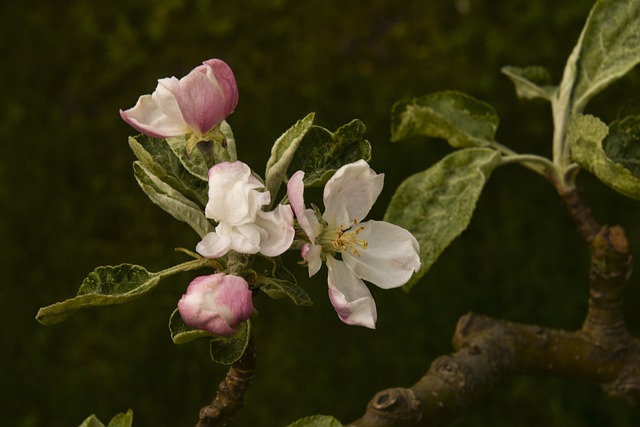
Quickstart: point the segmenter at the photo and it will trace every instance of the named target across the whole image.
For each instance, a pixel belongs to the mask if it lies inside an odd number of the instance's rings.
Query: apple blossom
[[[293,213],[290,206],[280,204],[272,211],[262,211],[263,207],[270,203],[270,192],[264,191],[264,186],[260,180],[253,175],[249,167],[240,161],[220,163],[211,167],[208,174],[209,182],[208,202],[205,208],[205,216],[218,222],[214,232],[207,233],[196,247],[197,252],[208,258],[218,258],[233,250],[240,253],[249,254],[261,253],[266,256],[277,256],[289,249],[294,238]]]
[[[178,80],[174,77],[159,79],[156,89],[152,94],[141,96],[134,107],[125,111],[120,110],[121,117],[129,124],[142,133],[157,138],[166,138],[189,134],[194,134],[198,137],[205,135],[214,129],[229,115],[234,111],[238,101],[238,91],[235,78],[231,69],[224,61],[217,59],[210,59],[194,69],[186,76]]]
[[[219,335],[228,336],[235,333],[238,325],[248,319],[253,311],[252,293],[249,289],[248,284],[242,277],[219,273],[210,275],[197,277],[189,285],[186,292],[178,302],[178,309],[182,318],[187,325]]]
[[[324,260],[328,269],[329,297],[340,319],[345,323],[374,328],[377,317],[375,302],[363,279],[385,289],[398,287],[406,283],[420,266],[417,240],[405,229],[384,221],[361,221],[369,212],[383,187],[384,175],[375,173],[363,159],[341,167],[325,185],[323,196],[325,211],[321,217],[315,209],[305,209],[303,194],[304,190],[303,171],[296,172],[288,182],[288,194],[290,202],[299,224],[310,241],[303,246],[301,254],[309,270],[309,276],[316,274]]]

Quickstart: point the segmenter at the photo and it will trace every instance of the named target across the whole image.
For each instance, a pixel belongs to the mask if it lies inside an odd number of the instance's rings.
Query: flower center
[[[328,229],[321,237],[321,246],[328,252],[341,252],[348,251],[357,256],[360,255],[359,250],[367,249],[368,243],[365,239],[358,238],[358,234],[366,228],[362,226],[354,227],[358,223],[355,219],[352,225],[346,228],[342,224],[335,229]]]

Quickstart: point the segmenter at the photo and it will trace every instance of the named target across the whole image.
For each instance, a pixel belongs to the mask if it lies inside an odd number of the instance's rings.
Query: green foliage
[[[167,144],[173,153],[179,160],[181,165],[192,175],[207,183],[209,166],[204,156],[204,152],[210,151],[213,152],[213,145],[218,145],[220,144],[212,141],[203,141],[198,144],[206,145],[206,148],[193,150],[187,154],[187,141],[185,135],[169,138],[165,140],[148,137],[139,134],[138,139],[145,139],[153,141],[156,145],[155,152],[157,153],[165,150],[164,144]],[[187,191],[192,191],[191,186],[183,189]],[[179,183],[184,182],[180,179],[177,179]],[[187,177],[191,182],[196,182]],[[131,146],[133,150],[135,145]]]
[[[500,70],[511,79],[515,86],[518,97],[525,99],[541,98],[547,100],[551,100],[554,95],[557,87],[551,84],[551,77],[549,72],[546,68],[539,66],[530,66],[522,68],[511,66],[505,66]]]
[[[208,199],[207,192],[207,177],[203,170],[202,160],[197,161],[199,154],[195,149],[190,160],[183,151],[184,147],[180,148],[179,145],[185,140],[176,138],[169,143],[164,139],[158,139],[143,135],[129,138],[129,145],[141,164],[160,180],[180,194],[197,204],[204,207]],[[175,154],[180,151],[180,155]]]
[[[244,353],[251,337],[251,322],[248,320],[238,325],[238,331],[233,335],[228,337],[216,336],[213,337],[210,342],[210,355],[212,360],[216,363],[227,365],[231,364],[238,360]]]
[[[99,421],[99,419],[94,415],[92,415],[85,420],[83,422],[79,427],[105,427],[103,423]]]
[[[368,161],[371,157],[371,144],[364,138],[365,126],[361,121],[356,119],[347,124],[339,127],[334,134],[321,126],[312,126],[305,134],[289,166],[290,171],[301,170],[305,172],[304,182],[306,186],[321,186],[343,165],[362,159]]]
[[[478,147],[490,146],[493,141],[499,120],[493,108],[489,105],[463,93],[452,91],[438,92],[414,99],[399,101],[393,106],[391,121],[391,140],[395,142],[417,136],[433,137],[446,139],[453,148]]]
[[[315,113],[311,113],[297,122],[276,140],[271,150],[271,155],[267,162],[265,176],[265,186],[272,196],[273,201],[281,184],[285,178],[287,170],[297,149],[306,133],[308,132],[312,125],[315,117]]]
[[[309,306],[313,304],[308,294],[298,285],[294,275],[283,266],[280,258],[272,260],[274,265],[270,276],[258,276],[257,284],[259,285],[260,290],[272,298],[277,299],[285,297],[289,297],[297,306]]]
[[[130,408],[126,413],[121,413],[114,416],[106,427],[131,427],[133,422],[133,413]],[[99,421],[99,419],[94,415],[89,416],[79,427],[105,427],[103,423]]]
[[[202,267],[209,260],[205,259],[197,259],[155,273],[151,273],[141,266],[129,264],[123,264],[116,266],[106,266],[98,267],[88,275],[81,285],[76,297],[41,308],[36,317],[39,322],[45,325],[49,325],[62,322],[77,311],[86,307],[120,304],[133,300],[147,293],[155,287],[161,279],[173,274]]]
[[[332,416],[322,415],[315,415],[300,419],[288,425],[287,427],[341,427],[344,425]]]
[[[188,224],[202,237],[213,230],[213,226],[205,216],[203,208],[207,202],[208,168],[207,160],[203,153],[210,151],[213,163],[220,161],[215,149],[220,145],[220,141],[203,141],[199,143],[199,149],[187,153],[186,141],[185,136],[165,139],[159,139],[139,134],[136,138],[129,137],[129,145],[139,160],[134,163],[134,174],[140,186],[154,204],[160,207],[175,218]]]
[[[416,238],[420,245],[421,268],[404,288],[409,289],[426,273],[447,246],[468,226],[480,194],[493,169],[500,164],[500,156],[498,152],[485,148],[468,148],[453,152],[428,169],[406,179],[397,189],[387,209],[385,220],[396,224],[410,231]]]
[[[208,233],[213,231],[213,226],[206,217],[203,209],[193,202],[185,197],[183,194],[164,182],[157,176],[150,172],[141,162],[137,161],[133,163],[134,174],[136,179],[142,189],[152,202],[160,207],[166,212],[170,214],[176,219],[184,222],[193,228],[200,237],[204,237]]]
[[[591,98],[615,81],[630,71],[640,60],[640,2],[625,0],[600,0],[595,3],[588,18],[579,40],[568,62],[564,77],[563,84],[572,83],[572,112],[581,112]]]
[[[603,148],[607,157],[613,161],[622,165],[632,173],[634,177],[640,178],[640,116],[630,116],[616,120],[609,125],[609,132],[603,143]]]
[[[633,145],[634,139],[632,135],[638,131],[636,120],[630,119],[615,122],[613,127],[614,133],[610,135],[608,126],[594,116],[586,115],[575,115],[569,129],[568,136],[571,146],[574,160],[597,177],[604,183],[621,194],[640,201],[640,178],[637,174],[638,157],[637,146]],[[606,138],[608,142],[608,154],[603,148],[603,142]],[[609,153],[613,153],[614,157],[609,157]]]

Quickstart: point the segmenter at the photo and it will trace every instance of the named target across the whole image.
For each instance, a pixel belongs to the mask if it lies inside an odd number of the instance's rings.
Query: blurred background
[[[119,118],[118,110],[133,107],[139,95],[153,92],[158,78],[184,75],[204,60],[215,57],[225,60],[234,69],[240,92],[238,108],[228,120],[235,133],[240,158],[262,173],[273,141],[298,119],[315,110],[318,124],[333,130],[357,117],[365,123],[373,149],[372,168],[386,174],[386,187],[370,217],[380,219],[395,188],[406,176],[421,171],[450,151],[443,141],[423,139],[389,144],[389,111],[396,100],[446,89],[462,90],[493,105],[502,119],[497,139],[518,151],[549,155],[552,128],[548,103],[517,100],[510,82],[499,71],[503,65],[546,65],[557,82],[590,8],[591,1],[558,2],[554,0],[378,0],[345,2],[340,0],[249,0],[241,2],[194,0],[129,0],[125,2],[66,0],[52,2],[25,0],[0,5],[1,135],[0,154],[0,300],[1,304],[0,411],[3,426],[77,426],[93,412],[105,423],[115,414],[133,408],[135,426],[190,426],[196,423],[199,408],[208,403],[227,370],[210,362],[207,340],[179,346],[171,342],[166,323],[193,274],[173,276],[144,298],[128,305],[81,311],[59,326],[43,327],[34,320],[38,308],[74,296],[84,277],[96,266],[132,262],[156,271],[186,260],[174,247],[194,248],[199,236],[152,204],[140,190],[130,169],[134,159],[126,139],[135,132]],[[586,310],[588,254],[550,184],[516,165],[496,170],[482,195],[473,222],[411,293],[373,289],[380,317],[375,331],[344,325],[338,319],[326,296],[326,270],[310,281],[302,267],[295,270],[300,284],[310,293],[316,305],[302,309],[284,300],[257,299],[258,318],[253,321],[259,361],[256,373],[237,426],[283,426],[303,416],[324,412],[347,422],[360,416],[370,398],[382,388],[413,385],[438,355],[451,352],[450,342],[457,319],[470,310],[506,319],[568,329],[579,328]],[[604,398],[598,386],[578,380],[519,378],[507,381],[452,426],[640,426],[639,412]],[[640,249],[639,204],[622,198],[583,172],[579,181],[598,221],[626,226],[635,256]],[[636,71],[593,100],[588,109],[610,122],[621,105],[640,88],[640,74]],[[640,334],[639,288],[635,279],[628,290],[627,317],[633,333]]]

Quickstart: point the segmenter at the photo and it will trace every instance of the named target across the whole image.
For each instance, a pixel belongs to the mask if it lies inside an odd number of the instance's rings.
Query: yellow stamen
[[[340,251],[340,252],[349,250],[353,255],[360,256],[359,249],[366,249],[368,245],[367,241],[356,236],[366,227],[360,226],[352,230],[349,229],[345,230],[341,224],[336,230],[334,230],[333,236],[327,239],[334,251]],[[357,224],[357,220],[354,220],[353,225]]]

